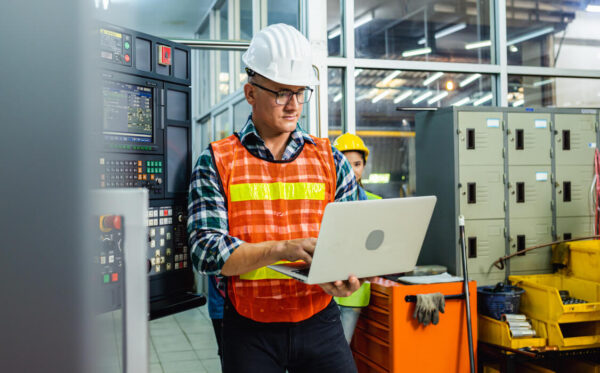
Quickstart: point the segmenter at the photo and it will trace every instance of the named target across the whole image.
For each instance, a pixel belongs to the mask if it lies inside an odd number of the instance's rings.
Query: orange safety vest
[[[249,243],[286,240],[301,238],[317,237],[326,204],[335,200],[336,182],[336,171],[329,139],[313,138],[316,146],[307,141],[296,157],[285,161],[270,161],[261,159],[251,154],[234,134],[222,140],[211,143],[213,158],[220,177],[228,208],[229,234]],[[297,322],[307,319],[323,309],[330,303],[331,299],[318,285],[308,285],[264,267],[241,275],[228,278],[228,295],[238,314],[260,322]]]

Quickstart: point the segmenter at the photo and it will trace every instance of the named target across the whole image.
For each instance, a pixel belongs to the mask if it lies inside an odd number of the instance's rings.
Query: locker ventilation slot
[[[517,182],[516,185],[516,202],[519,203],[524,203],[525,201],[525,183],[523,182]]]
[[[524,130],[522,129],[517,129],[516,132],[516,150],[523,150],[524,148]]]
[[[521,251],[525,250],[526,246],[526,236],[524,235],[517,235],[517,252],[521,252]],[[525,255],[525,253],[521,253],[523,254],[518,254],[521,255]]]
[[[571,200],[571,182],[567,181],[566,181],[564,182],[563,183],[563,202],[570,202]]]
[[[475,149],[475,129],[474,129],[470,128],[472,129],[467,129],[467,149]]]
[[[563,130],[562,133],[562,150],[571,150],[570,141],[570,130]]]
[[[468,258],[476,258],[477,256],[477,237],[468,237],[467,242],[468,240]]]
[[[470,204],[475,204],[476,202],[476,183],[467,183],[467,203]]]

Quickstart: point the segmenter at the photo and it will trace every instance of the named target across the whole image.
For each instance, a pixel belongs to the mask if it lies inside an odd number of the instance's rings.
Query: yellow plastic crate
[[[564,323],[560,324],[556,322],[549,322],[532,319],[532,325],[539,335],[546,338],[548,346],[557,346],[559,350],[568,350],[594,348],[600,347],[600,321],[593,321],[574,323]]]
[[[478,340],[493,344],[516,349],[527,347],[537,347],[546,346],[546,339],[542,337],[524,338],[511,338],[509,327],[506,322],[501,321],[482,315],[478,315]]]
[[[543,274],[544,275],[509,276],[509,281],[514,285],[522,288],[526,291],[521,297],[520,311],[533,319],[563,323],[600,320],[600,283],[558,274]],[[571,297],[584,300],[589,303],[564,305],[560,297],[559,290],[568,290]]]
[[[569,243],[570,255],[569,268],[571,272],[575,277],[592,281],[600,282],[600,240],[588,240],[584,241],[577,241]]]

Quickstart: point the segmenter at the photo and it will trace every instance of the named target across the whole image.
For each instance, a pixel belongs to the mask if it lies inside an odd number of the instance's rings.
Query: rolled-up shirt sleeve
[[[191,257],[194,268],[202,274],[219,275],[225,262],[234,250],[244,242],[239,239],[229,235],[228,216],[226,198],[220,186],[220,180],[215,168],[211,152],[207,149],[200,156],[193,171],[189,190],[188,203],[188,209],[189,215],[187,225]]]

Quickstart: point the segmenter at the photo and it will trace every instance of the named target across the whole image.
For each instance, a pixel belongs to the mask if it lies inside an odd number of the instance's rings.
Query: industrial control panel
[[[464,215],[470,277],[482,284],[492,284],[505,279],[509,274],[550,272],[550,247],[542,248],[512,259],[502,271],[491,264],[502,256],[517,253],[528,247],[558,240],[592,235],[594,231],[590,191],[594,176],[594,154],[598,140],[598,111],[591,109],[532,109],[459,107],[442,109],[435,112],[419,113],[416,118],[417,195],[436,195],[438,200],[419,260],[419,264],[444,264],[454,273],[460,273],[460,251],[458,236],[457,215]]]
[[[123,254],[124,236],[123,217],[119,215],[103,215],[94,217],[94,225],[96,228],[96,236],[98,239],[96,245],[97,250],[94,254],[93,259],[94,264],[97,268],[97,273],[95,277],[95,282],[99,290],[95,292],[98,294],[97,304],[99,313],[107,312],[117,310],[122,307],[123,297],[123,287],[124,259]]]
[[[101,188],[145,188],[149,195],[147,260],[151,319],[205,304],[205,298],[194,291],[194,279],[186,233],[187,211],[187,193],[191,169],[191,131],[190,48],[167,40],[113,25],[103,23],[98,26],[98,59],[100,67],[102,96],[102,127],[99,134],[102,140],[97,163],[97,186]]]

